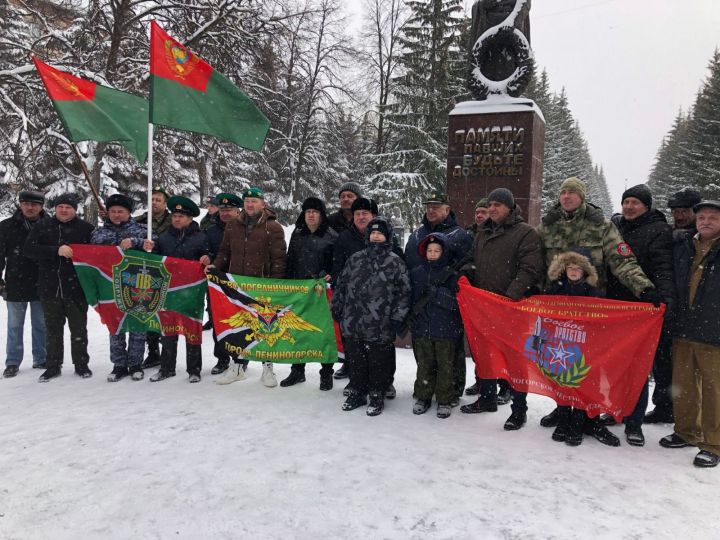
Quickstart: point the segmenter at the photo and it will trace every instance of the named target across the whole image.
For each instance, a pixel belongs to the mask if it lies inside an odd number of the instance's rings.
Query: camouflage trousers
[[[417,364],[417,371],[414,392],[415,398],[423,400],[431,400],[434,393],[439,405],[449,405],[458,392],[455,385],[456,344],[455,340],[434,340],[427,338],[419,338],[413,341],[413,349]]]
[[[124,332],[117,335],[110,336],[110,360],[115,366],[124,367],[138,366],[142,363],[145,347],[145,341],[146,337],[145,333],[130,332],[126,333]],[[126,334],[128,337],[126,341]]]

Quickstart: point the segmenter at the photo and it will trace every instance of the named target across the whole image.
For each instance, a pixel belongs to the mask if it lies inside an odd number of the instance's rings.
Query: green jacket
[[[157,234],[158,236],[162,233],[166,232],[170,228],[172,221],[171,217],[171,213],[166,209],[160,218],[155,218],[153,215],[152,224],[152,230],[154,235]],[[134,218],[136,222],[147,225],[147,219],[148,213],[146,212],[136,218]]]
[[[578,247],[586,248],[591,253],[591,261],[598,274],[598,287],[605,291],[607,283],[607,269],[638,298],[644,289],[655,287],[641,269],[629,246],[624,242],[616,227],[604,217],[601,209],[589,203],[584,203],[571,216],[561,208],[558,202],[543,219],[539,230],[542,243],[545,264],[547,269],[555,256],[565,251]]]

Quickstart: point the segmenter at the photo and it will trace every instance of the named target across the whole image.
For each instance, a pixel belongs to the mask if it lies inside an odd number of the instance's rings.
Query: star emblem
[[[548,347],[548,351],[551,353],[552,357],[550,361],[550,367],[557,364],[563,372],[567,369],[567,360],[574,356],[574,353],[564,349],[562,340],[557,348]]]

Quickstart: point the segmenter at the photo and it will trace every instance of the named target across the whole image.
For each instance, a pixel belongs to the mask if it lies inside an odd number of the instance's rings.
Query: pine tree
[[[689,186],[683,153],[684,153],[688,141],[689,119],[680,109],[674,121],[672,128],[662,141],[648,179],[647,183],[653,194],[654,206],[662,210],[667,208],[667,202],[671,195],[683,187]]]

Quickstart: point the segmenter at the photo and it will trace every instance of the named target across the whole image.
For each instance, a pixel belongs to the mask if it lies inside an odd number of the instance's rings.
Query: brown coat
[[[227,224],[219,252],[212,264],[219,270],[234,274],[255,277],[266,277],[280,279],[285,277],[286,265],[286,245],[283,228],[276,220],[275,214],[265,207],[255,226],[249,231],[245,221],[246,213],[241,211],[238,217]]]
[[[534,228],[524,222],[518,211],[514,210],[498,229],[493,229],[493,221],[489,219],[479,226],[474,241],[474,270],[471,275],[471,281],[473,286],[517,300],[523,297],[528,291],[541,283],[543,275],[543,261],[539,234]]]

